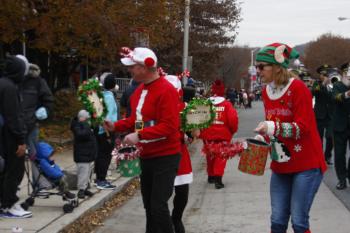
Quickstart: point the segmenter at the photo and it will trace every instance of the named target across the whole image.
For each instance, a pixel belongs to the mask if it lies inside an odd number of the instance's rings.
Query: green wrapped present
[[[129,160],[121,160],[119,164],[119,170],[120,174],[124,177],[132,177],[137,176],[141,174],[140,162],[139,158],[135,158],[137,159]]]

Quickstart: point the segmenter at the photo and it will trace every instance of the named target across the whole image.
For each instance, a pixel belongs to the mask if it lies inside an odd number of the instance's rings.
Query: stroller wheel
[[[74,208],[72,204],[65,204],[64,206],[63,204],[63,209],[64,213],[72,213]]]
[[[33,206],[35,201],[36,200],[32,197],[30,197],[26,199],[25,204],[26,202],[29,206]]]

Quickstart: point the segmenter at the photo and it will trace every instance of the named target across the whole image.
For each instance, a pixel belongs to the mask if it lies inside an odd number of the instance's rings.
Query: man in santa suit
[[[217,143],[222,144],[223,142],[230,143],[231,139],[238,128],[238,118],[237,113],[232,104],[223,97],[225,94],[225,88],[224,83],[220,80],[216,80],[212,85],[211,90],[213,96],[209,98],[213,102],[216,112],[216,116],[214,121],[210,127],[206,129],[200,131],[199,135],[194,134],[203,139],[204,144],[204,148],[203,152],[206,153],[208,178],[208,183],[215,183],[215,188],[218,189],[224,188],[222,181],[227,160],[216,156],[213,156],[207,153],[206,147],[209,147]]]
[[[168,201],[173,192],[174,182],[176,176],[180,158],[181,145],[179,131],[179,122],[180,124],[178,105],[178,94],[175,88],[162,76],[157,72],[157,58],[153,51],[147,48],[136,48],[133,50],[128,50],[124,49],[123,53],[124,57],[121,62],[126,65],[134,80],[141,83],[130,98],[131,114],[128,118],[120,120],[113,124],[109,122],[105,122],[105,127],[112,131],[125,132],[132,132],[124,137],[124,143],[130,145],[138,144],[142,149],[140,153],[141,169],[140,182],[141,180],[141,192],[146,213],[146,233],[174,233],[168,206]]]

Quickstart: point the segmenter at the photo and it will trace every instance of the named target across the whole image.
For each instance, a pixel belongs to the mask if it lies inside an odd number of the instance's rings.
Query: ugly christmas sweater
[[[139,133],[140,142],[139,144],[142,148],[140,156],[143,158],[150,158],[178,154],[181,150],[181,145],[179,133],[179,118],[178,103],[173,103],[178,101],[178,94],[176,90],[164,77],[161,77],[148,84],[140,84],[131,97],[130,101],[131,111],[131,117],[118,121],[114,124],[115,130],[121,132],[134,131],[135,125],[135,121],[143,121],[145,126]]]
[[[275,173],[288,173],[299,172],[311,169],[320,168],[323,173],[327,167],[325,163],[321,141],[317,129],[315,117],[312,107],[312,97],[310,92],[302,81],[291,78],[286,86],[280,89],[274,88],[270,85],[266,86],[262,94],[265,110],[266,122],[268,126],[268,130],[267,134],[276,138],[283,145],[290,157],[288,161],[282,162],[272,161],[271,168]]]
[[[230,142],[234,133],[238,130],[238,118],[236,110],[233,108],[232,104],[223,97],[214,96],[216,97],[210,97],[210,100],[213,102],[216,113],[216,117],[215,117],[214,121],[210,127],[201,131],[200,136],[204,141],[225,141]]]

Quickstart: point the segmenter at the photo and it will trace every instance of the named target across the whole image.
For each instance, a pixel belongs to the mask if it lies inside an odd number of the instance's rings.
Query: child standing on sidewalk
[[[89,185],[89,180],[91,173],[92,169],[91,164],[95,159],[97,154],[97,145],[93,130],[90,126],[88,122],[90,115],[86,110],[80,110],[77,117],[72,120],[71,125],[71,129],[74,135],[74,161],[77,167],[78,185],[78,198],[84,199],[86,196],[90,197],[94,194],[88,189]]]

